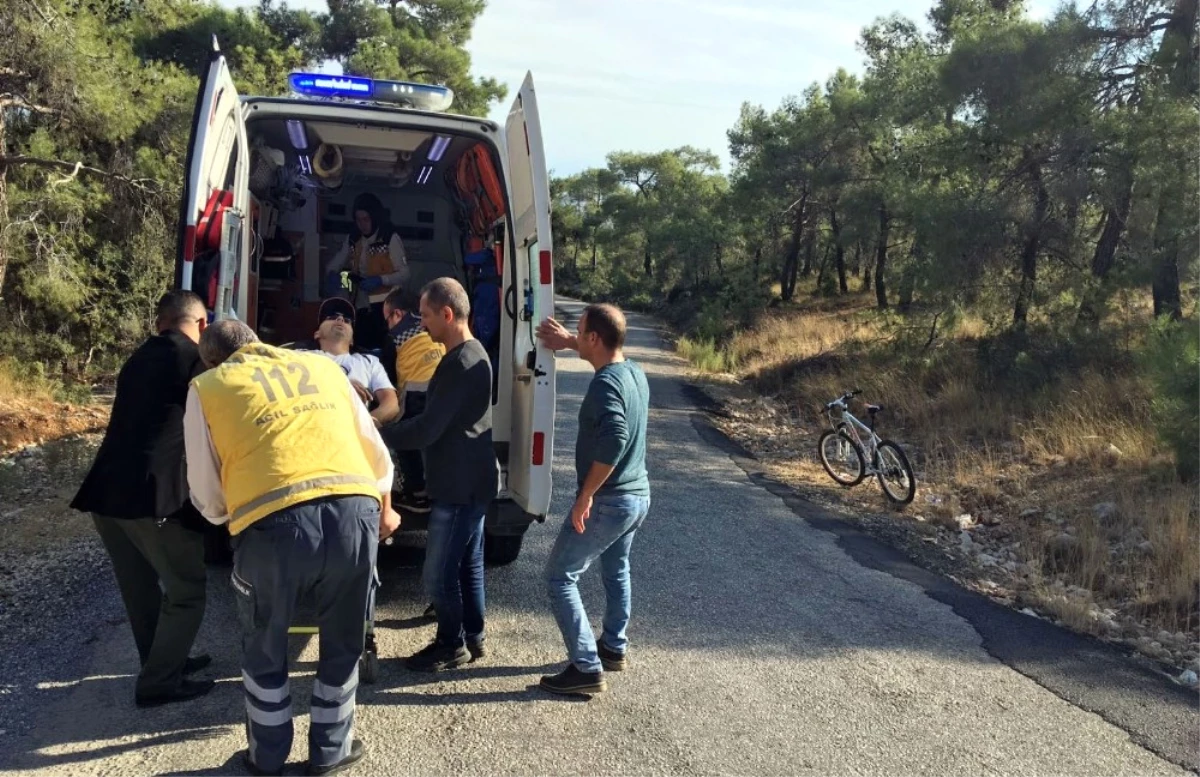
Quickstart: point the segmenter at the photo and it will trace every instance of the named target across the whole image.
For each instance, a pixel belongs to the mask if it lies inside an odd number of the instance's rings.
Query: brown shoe
[[[608,647],[602,641],[598,641],[597,646],[597,652],[602,664],[604,670],[615,672],[624,671],[628,666],[627,653],[618,652]]]

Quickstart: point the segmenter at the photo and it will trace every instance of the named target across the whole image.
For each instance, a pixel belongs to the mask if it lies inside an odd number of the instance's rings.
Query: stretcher
[[[376,591],[381,584],[376,565],[372,570],[372,579],[368,594],[367,608],[364,623],[364,649],[359,661],[359,681],[366,684],[374,684],[378,679],[379,662],[378,651],[374,628]],[[288,635],[314,635],[319,634],[319,627],[315,625],[296,624],[288,628]]]

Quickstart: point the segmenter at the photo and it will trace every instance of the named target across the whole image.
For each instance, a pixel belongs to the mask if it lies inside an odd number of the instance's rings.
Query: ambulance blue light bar
[[[452,103],[454,95],[452,90],[447,87],[408,82],[376,80],[361,77],[316,73],[297,73],[289,74],[289,84],[293,92],[310,97],[354,99],[401,105],[421,110],[438,112],[447,110]]]

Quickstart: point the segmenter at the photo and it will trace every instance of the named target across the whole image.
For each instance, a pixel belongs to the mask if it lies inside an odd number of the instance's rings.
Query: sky
[[[533,72],[549,169],[560,176],[604,164],[607,153],[617,150],[653,152],[688,145],[717,152],[727,172],[729,161],[726,133],[736,121],[743,101],[774,108],[788,95],[799,95],[812,81],[823,82],[840,67],[861,75],[864,55],[855,47],[860,31],[881,16],[896,12],[922,23],[932,0],[557,0],[489,0],[468,46],[474,75],[492,77],[508,85],[509,95],[490,115],[501,123],[527,71]],[[1033,16],[1047,16],[1057,5],[1056,0],[1027,0]],[[292,0],[290,6],[325,11],[325,0]],[[224,5],[248,4],[237,0],[222,0]]]

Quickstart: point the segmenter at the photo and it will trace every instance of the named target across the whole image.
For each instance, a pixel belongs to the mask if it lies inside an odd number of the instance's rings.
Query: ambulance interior
[[[248,220],[250,256],[246,318],[266,343],[281,344],[311,338],[317,326],[318,309],[326,289],[326,266],[345,245],[354,225],[353,200],[368,191],[382,202],[393,230],[401,237],[407,257],[410,287],[417,290],[436,277],[451,276],[463,283],[472,299],[472,330],[488,347],[496,364],[499,345],[500,293],[505,247],[505,199],[498,174],[499,162],[487,144],[472,138],[419,130],[315,120],[265,118],[246,124],[250,148]]]

